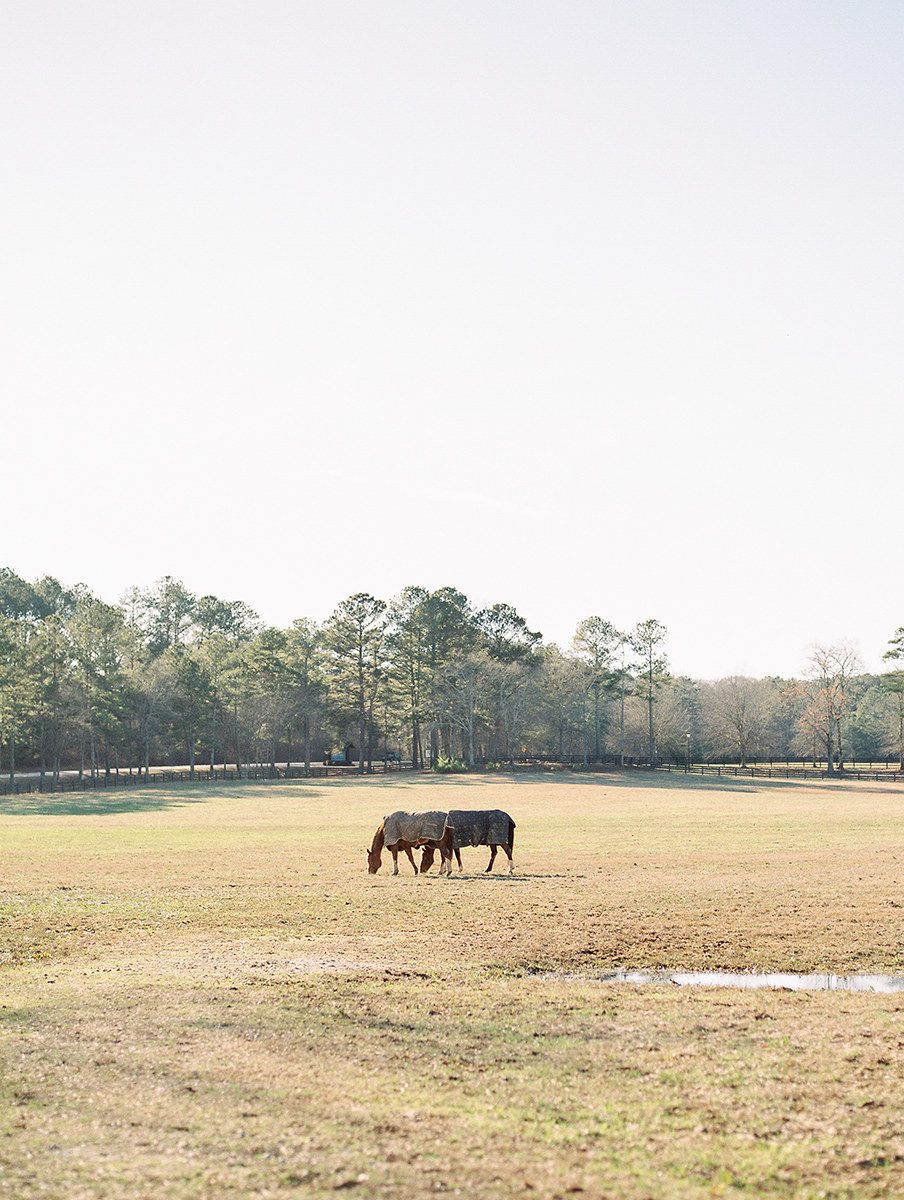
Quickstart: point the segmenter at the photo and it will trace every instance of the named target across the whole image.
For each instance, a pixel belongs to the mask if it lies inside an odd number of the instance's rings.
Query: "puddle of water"
[[[592,979],[603,983],[660,984],[669,983],[682,986],[737,988],[769,988],[791,990],[839,991],[885,993],[904,991],[904,976],[864,975],[841,976],[832,974],[771,973],[759,974],[750,973],[642,971],[612,971],[591,975],[570,975],[565,978],[578,979]]]

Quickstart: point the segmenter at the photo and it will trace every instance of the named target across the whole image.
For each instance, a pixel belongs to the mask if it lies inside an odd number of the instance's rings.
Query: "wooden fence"
[[[904,771],[889,759],[879,763],[870,762],[854,763],[838,766],[830,774],[824,761],[812,765],[806,760],[771,760],[767,763],[754,762],[750,765],[735,763],[693,763],[689,765],[677,759],[656,761],[655,769],[662,772],[749,778],[802,779],[826,779],[870,781],[904,782]],[[578,758],[552,758],[522,757],[511,764],[516,770],[545,769],[560,766],[580,772],[600,772],[616,770],[650,770],[648,761],[627,758],[622,766],[611,756],[597,763],[585,762]]]
[[[713,764],[691,765],[668,763],[657,768],[668,773],[753,778],[784,779],[788,780],[829,779],[845,781],[904,782],[904,772],[896,768],[879,769],[872,766],[856,765],[843,768],[836,767],[831,773],[825,767],[769,766],[746,766]]]
[[[17,775],[12,785],[8,777],[0,778],[0,796],[39,793],[69,793],[111,789],[142,788],[180,784],[195,784],[336,777],[341,778],[361,777],[357,765],[346,766],[313,764],[307,769],[302,763],[275,767],[254,765],[238,770],[226,767],[204,768],[152,769],[148,775],[143,772],[99,772],[94,775],[65,772],[57,779],[31,774]],[[411,763],[385,762],[381,761],[365,766],[365,774],[386,774],[411,769]]]
[[[290,764],[276,767],[254,765],[238,770],[226,767],[204,768],[153,769],[146,775],[142,772],[98,773],[94,776],[69,772],[56,779],[30,774],[18,775],[12,785],[7,777],[0,778],[0,796],[39,793],[68,793],[129,788],[143,788],[174,785],[299,779],[360,778],[357,765],[316,765]],[[741,766],[736,764],[683,764],[674,761],[656,764],[659,772],[721,777],[799,780],[834,779],[840,781],[904,782],[904,773],[897,767],[861,764],[836,769],[830,774],[822,764],[816,767],[790,764]],[[514,763],[498,764],[497,770],[520,772],[561,769],[590,773],[649,770],[648,764],[628,761],[622,766],[611,759],[600,763],[585,763],[577,759],[534,758],[516,759]],[[365,773],[371,775],[413,770],[411,762],[381,761],[365,766]],[[487,765],[482,763],[478,770],[485,770]]]

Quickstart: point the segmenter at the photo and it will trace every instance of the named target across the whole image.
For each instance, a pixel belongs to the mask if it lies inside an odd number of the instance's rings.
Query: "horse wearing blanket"
[[[485,872],[492,870],[497,852],[500,847],[505,851],[509,862],[508,874],[514,871],[512,857],[515,823],[504,810],[449,810],[448,819],[454,830],[453,850],[458,863],[458,870],[462,871],[460,847],[486,845],[491,846],[491,856]],[[432,849],[424,848],[420,868],[421,873],[428,871],[433,864],[434,856]]]
[[[398,811],[385,817],[375,833],[372,844],[367,856],[369,874],[376,874],[381,865],[381,853],[384,847],[390,851],[393,861],[393,875],[398,875],[398,854],[401,850],[407,855],[416,875],[418,871],[411,849],[424,846],[426,854],[429,850],[431,866],[434,853],[438,848],[441,856],[440,874],[451,875],[452,863],[453,831],[447,813],[439,811],[410,812]]]

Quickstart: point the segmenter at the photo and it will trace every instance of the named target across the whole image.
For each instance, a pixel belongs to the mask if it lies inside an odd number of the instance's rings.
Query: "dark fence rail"
[[[784,760],[744,765],[737,763],[703,763],[689,764],[674,760],[657,760],[654,767],[657,772],[733,777],[799,780],[832,779],[843,781],[904,782],[904,771],[889,760],[884,763],[858,763],[836,766],[834,772],[829,772],[825,763],[812,764]],[[612,756],[593,763],[578,756],[519,756],[510,761],[499,763],[478,762],[476,769],[520,772],[565,769],[581,773],[596,773],[616,771],[650,771],[648,760],[625,757],[624,764]]]
[[[790,779],[820,779],[904,782],[904,770],[889,758],[882,762],[856,762],[837,766],[829,773],[825,760],[812,763],[808,760],[775,759],[762,762],[755,760],[748,764],[725,762],[688,763],[675,758],[656,760],[655,769],[662,772],[736,777]],[[650,770],[648,759],[625,758],[624,763],[611,756],[592,763],[575,756],[522,756],[507,766],[517,769],[547,769],[559,766],[578,771],[598,772],[622,769],[631,770]]]
[[[668,773],[753,778],[769,778],[793,780],[808,779],[831,779],[842,781],[904,782],[904,773],[898,768],[881,769],[863,765],[856,765],[842,768],[836,767],[831,773],[825,767],[774,766],[750,766],[707,764],[688,766],[684,764],[667,763],[657,768]]]
[[[302,763],[276,767],[255,765],[241,769],[222,767],[196,767],[193,773],[189,768],[172,769],[152,768],[149,774],[142,772],[99,772],[94,775],[65,772],[58,778],[28,774],[17,775],[12,784],[8,777],[0,778],[0,796],[40,793],[66,793],[125,788],[143,788],[181,784],[195,784],[314,778],[344,778],[361,777],[357,765],[342,766],[313,764],[307,769]],[[411,769],[411,763],[385,762],[381,760],[365,766],[365,775],[386,774]]]
[[[313,764],[307,769],[302,763],[274,767],[257,764],[241,769],[225,767],[167,768],[152,768],[150,772],[99,772],[94,776],[69,771],[56,779],[31,773],[17,775],[12,785],[8,777],[0,777],[0,796],[40,793],[67,793],[126,788],[149,788],[180,784],[198,784],[301,779],[360,778],[358,765]],[[834,779],[840,781],[904,782],[904,772],[897,766],[870,763],[852,764],[828,773],[825,764],[805,765],[788,761],[748,765],[720,763],[688,764],[673,760],[657,762],[654,769],[659,772],[721,777],[799,780]],[[577,757],[521,756],[510,762],[494,764],[480,763],[477,770],[530,771],[564,769],[590,773],[610,771],[646,771],[650,769],[646,761],[626,758],[624,764],[613,758],[593,763]],[[412,771],[412,762],[380,761],[365,766],[365,774],[370,775]]]

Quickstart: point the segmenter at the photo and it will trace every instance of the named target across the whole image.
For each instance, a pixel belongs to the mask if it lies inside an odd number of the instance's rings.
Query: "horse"
[[[381,867],[383,847],[391,852],[393,860],[393,876],[398,874],[398,854],[401,850],[407,855],[416,875],[419,871],[411,850],[416,847],[423,847],[430,852],[431,866],[435,851],[439,850],[441,857],[440,873],[450,877],[452,868],[452,853],[454,832],[445,812],[434,811],[410,813],[403,811],[397,811],[384,818],[376,831],[370,848],[367,853],[368,872],[375,875]]]
[[[491,846],[491,856],[485,872],[492,871],[497,851],[501,846],[508,858],[508,873],[512,874],[514,870],[512,857],[515,823],[504,810],[449,810],[448,819],[454,830],[453,850],[458,863],[458,870],[462,871],[460,847],[486,845]],[[433,864],[434,852],[428,845],[424,847],[420,867],[421,874],[427,872]]]

